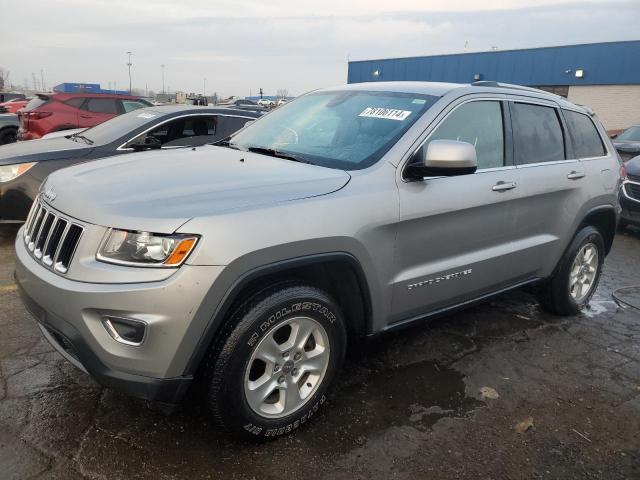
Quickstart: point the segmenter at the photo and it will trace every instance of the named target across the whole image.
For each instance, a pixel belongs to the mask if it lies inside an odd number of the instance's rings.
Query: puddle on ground
[[[297,434],[300,439],[316,443],[325,452],[329,448],[336,452],[344,452],[364,443],[369,435],[396,426],[409,425],[421,430],[426,430],[443,417],[463,416],[476,407],[484,404],[480,401],[465,396],[465,387],[462,375],[454,369],[439,366],[432,362],[420,362],[400,367],[370,371],[359,382],[347,383],[348,379],[339,383],[331,400],[317,420],[306,429]],[[351,366],[347,365],[342,377],[348,377]]]

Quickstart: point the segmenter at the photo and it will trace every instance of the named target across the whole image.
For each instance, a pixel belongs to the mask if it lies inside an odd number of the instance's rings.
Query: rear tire
[[[577,233],[569,247],[561,259],[555,273],[541,288],[539,298],[542,307],[551,313],[562,316],[575,315],[587,306],[597,287],[600,277],[605,254],[604,241],[599,231],[594,226],[586,226]]]
[[[247,439],[269,439],[288,434],[309,421],[324,403],[341,369],[346,351],[347,335],[344,319],[336,302],[325,292],[315,287],[302,284],[284,284],[263,291],[246,300],[231,317],[213,348],[206,366],[208,380],[207,405],[216,421],[236,437]]]
[[[0,131],[0,145],[2,145],[16,142],[17,140],[17,129],[13,129],[9,128],[11,129],[6,129],[2,131]]]

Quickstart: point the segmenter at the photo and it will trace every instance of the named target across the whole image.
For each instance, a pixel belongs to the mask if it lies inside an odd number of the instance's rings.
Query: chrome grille
[[[46,205],[38,199],[34,203],[26,221],[24,231],[24,241],[28,250],[34,258],[42,262],[45,266],[63,274],[67,272],[83,231],[83,227],[64,217]]]
[[[640,201],[640,183],[635,183],[627,182],[624,186],[627,196],[636,200]]]

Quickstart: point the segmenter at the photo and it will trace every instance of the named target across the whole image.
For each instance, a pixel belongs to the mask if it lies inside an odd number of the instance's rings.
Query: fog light
[[[142,344],[145,338],[147,324],[141,321],[128,318],[109,316],[102,316],[102,322],[105,328],[112,338],[118,342],[127,345],[134,346],[138,346]]]

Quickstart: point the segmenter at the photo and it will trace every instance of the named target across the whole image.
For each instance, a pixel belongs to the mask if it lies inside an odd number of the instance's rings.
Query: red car
[[[22,109],[18,111],[20,126],[18,132],[18,140],[25,140],[37,139],[49,133],[56,131],[88,127],[92,127],[123,113],[149,106],[152,104],[138,97],[126,95],[75,93],[54,93],[52,94],[38,94]]]
[[[31,99],[16,98],[0,103],[0,113],[16,113],[20,109],[25,107],[30,100]]]

